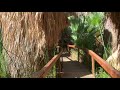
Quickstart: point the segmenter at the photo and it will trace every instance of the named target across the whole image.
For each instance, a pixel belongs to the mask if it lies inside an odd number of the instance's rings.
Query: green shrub
[[[103,68],[100,67],[98,70],[98,73],[96,73],[96,78],[110,78],[110,75],[107,74],[107,72],[105,72]]]
[[[96,41],[96,38],[99,38],[101,32],[102,22],[104,14],[101,12],[93,12],[86,16],[82,16],[76,17],[72,16],[68,17],[68,18],[70,22],[70,27],[72,31],[72,36],[74,40],[74,43],[78,46],[83,47],[81,48],[86,48],[94,50]]]

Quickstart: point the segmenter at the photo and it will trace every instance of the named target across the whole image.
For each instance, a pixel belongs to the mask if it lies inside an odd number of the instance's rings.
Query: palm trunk
[[[45,49],[47,48],[50,50],[58,41],[62,30],[64,29],[65,25],[65,16],[63,12],[1,12],[0,15],[0,19],[2,26],[2,32],[3,44],[4,48],[3,52],[5,59],[7,65],[6,66],[7,70],[6,71],[9,75],[10,77],[15,78],[21,78],[30,77],[32,74],[33,73],[39,70],[44,66],[45,58]]]
[[[119,15],[120,17],[120,13],[110,12],[112,13],[107,13],[106,17],[107,15],[107,17],[105,25],[105,29],[107,29],[110,33],[111,31],[112,39],[112,55],[110,56],[109,57],[107,60],[114,68],[120,71],[120,41],[119,43],[120,39],[119,41],[120,33],[120,21],[119,23],[120,20]]]

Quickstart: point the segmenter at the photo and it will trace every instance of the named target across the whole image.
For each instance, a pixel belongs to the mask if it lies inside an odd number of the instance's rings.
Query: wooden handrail
[[[76,46],[74,45],[66,45],[71,48],[76,48]]]
[[[94,71],[95,68],[94,65],[95,67],[94,63],[95,65],[94,60],[98,63],[99,63],[100,66],[113,78],[120,78],[120,72],[115,69],[111,66],[103,59],[94,52],[91,50],[85,49],[85,53],[86,52],[91,56],[92,62],[92,70],[93,74],[95,74]],[[75,46],[76,45],[71,46],[73,45],[68,45],[68,47],[73,48],[80,48]]]
[[[60,57],[62,54],[63,50],[61,50],[61,52],[53,57],[40,71],[36,72],[32,75],[32,78],[44,78],[48,73],[53,66]]]
[[[94,52],[92,50],[88,50],[88,54],[92,57],[93,57],[93,59],[97,61],[97,64],[98,62],[100,66],[101,64],[102,68],[104,68],[104,69],[111,77],[116,78],[120,78],[120,72],[115,69],[110,65],[103,59]]]

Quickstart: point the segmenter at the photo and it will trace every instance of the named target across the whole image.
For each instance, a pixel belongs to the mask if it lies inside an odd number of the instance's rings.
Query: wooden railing
[[[95,60],[109,75],[113,78],[120,78],[120,72],[115,69],[110,65],[103,59],[94,52],[92,50],[84,49],[85,53],[86,51],[88,55],[89,54],[91,56],[92,64],[92,72],[95,77]],[[75,48],[82,49],[78,47],[77,47],[74,45],[68,45],[69,48]]]
[[[86,51],[88,55],[89,54],[91,56],[92,64],[92,72],[95,77],[95,60],[109,75],[113,78],[120,78],[120,72],[115,69],[111,66],[103,59],[94,52],[92,50],[84,49],[85,53]],[[46,77],[46,76],[50,70],[53,66],[54,65],[55,65],[58,60],[59,62],[59,59],[62,54],[63,50],[61,50],[60,53],[54,56],[41,70],[37,72],[32,75],[32,78],[42,78]],[[80,49],[82,48],[77,47],[74,45],[68,45],[68,48],[78,48],[78,52],[79,50]],[[79,56],[79,53],[78,54]]]
[[[61,50],[59,54],[55,55],[44,67],[39,71],[34,73],[32,76],[32,78],[42,78],[46,77],[46,76],[50,70],[55,64],[57,61],[58,59],[59,61],[59,59],[62,54],[63,50]]]

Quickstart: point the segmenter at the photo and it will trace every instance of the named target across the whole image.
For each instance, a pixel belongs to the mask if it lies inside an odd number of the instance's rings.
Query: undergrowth
[[[98,73],[96,73],[96,78],[111,78],[109,74],[108,76],[108,74],[104,69],[100,67],[98,70]]]

